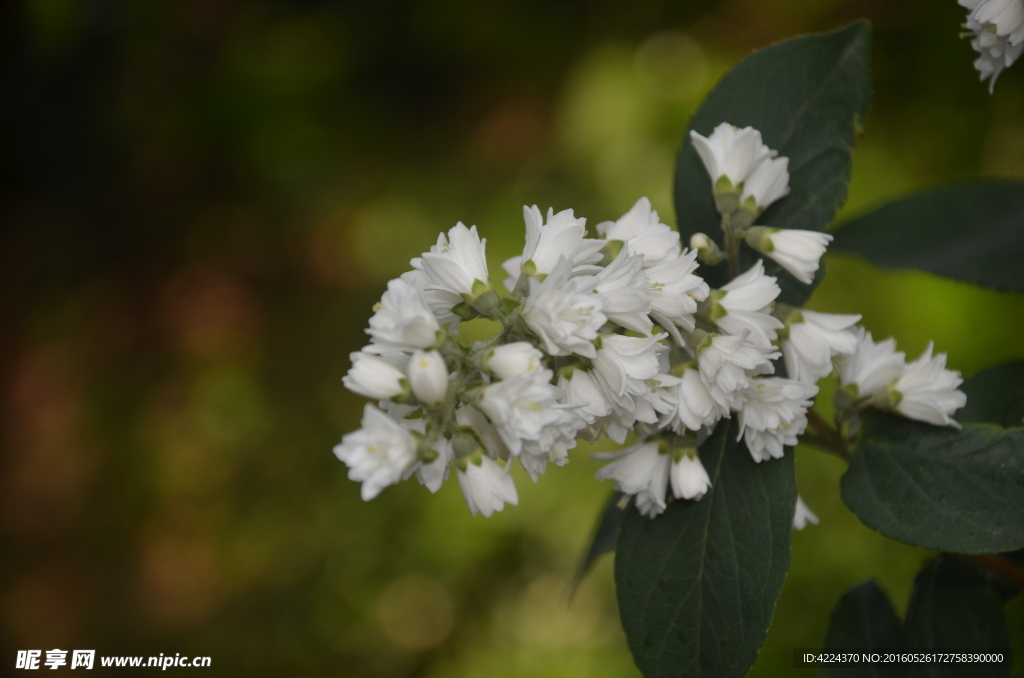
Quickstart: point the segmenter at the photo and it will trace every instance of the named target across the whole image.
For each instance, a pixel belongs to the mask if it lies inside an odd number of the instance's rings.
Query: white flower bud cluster
[[[960,5],[969,9],[965,24],[967,32],[964,37],[972,37],[971,46],[980,54],[974,65],[982,81],[990,80],[989,88],[991,93],[998,78],[1002,71],[1013,64],[1024,52],[1024,0],[958,0]]]
[[[643,197],[619,220],[597,224],[595,238],[588,237],[585,221],[570,210],[544,215],[535,207],[524,209],[526,240],[522,255],[504,262],[506,295],[491,285],[483,241],[475,229],[458,224],[412,264],[413,270],[390,282],[369,323],[370,344],[352,356],[353,367],[343,381],[352,392],[380,401],[365,408],[362,429],[344,436],[334,453],[350,467],[349,478],[363,483],[362,497],[370,500],[385,487],[414,475],[434,493],[454,469],[471,512],[488,516],[519,500],[510,472],[517,461],[535,482],[550,463],[564,465],[577,440],[608,437],[622,445],[632,433],[637,440],[597,473],[599,479],[612,479],[647,517],[661,514],[670,499],[699,500],[712,482],[696,451],[720,420],[737,415],[737,431],[755,462],[777,459],[804,434],[819,379],[831,373],[841,356],[846,397],[933,422],[948,415],[962,399],[940,356],[903,366],[853,327],[861,316],[814,313],[776,303],[782,288],[759,261],[714,291],[696,274],[698,254],[736,264],[740,223],[747,243],[779,261],[804,282],[810,282],[829,236],[752,226],[764,208],[788,193],[788,160],[763,144],[757,130],[721,125],[697,146],[710,174],[729,244],[724,255],[706,235],[690,250]],[[480,317],[499,322],[502,328],[489,340],[472,344],[459,333],[460,321]],[[788,377],[776,376],[775,359],[784,360]],[[814,521],[806,507],[797,522]]]

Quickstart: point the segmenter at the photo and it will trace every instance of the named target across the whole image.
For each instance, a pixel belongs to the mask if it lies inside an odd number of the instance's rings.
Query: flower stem
[[[815,410],[811,409],[807,413],[808,422],[817,435],[806,435],[801,437],[801,441],[838,456],[848,462],[849,454],[846,442],[838,432]]]
[[[722,215],[721,227],[725,235],[726,241],[726,251],[731,277],[734,278],[739,275],[739,262],[738,258],[740,243],[740,239],[732,230],[728,213]]]

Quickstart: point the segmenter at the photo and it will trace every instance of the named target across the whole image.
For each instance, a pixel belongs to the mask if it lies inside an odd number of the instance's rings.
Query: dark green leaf
[[[1011,641],[1002,605],[980,574],[969,562],[953,556],[943,555],[923,569],[916,578],[907,611],[906,626],[916,650],[923,651],[970,649],[976,652],[992,651],[1005,653],[1005,661],[1001,663],[956,663],[921,665],[918,674],[932,678],[962,677],[969,678],[993,678],[1009,676],[1011,667],[1010,656]]]
[[[943,276],[1005,291],[1024,292],[1024,187],[1024,183],[996,182],[977,182],[932,190],[893,202],[849,222],[836,233],[832,248],[856,253],[882,267],[919,269]]]
[[[869,580],[847,592],[840,600],[831,617],[824,647],[825,652],[840,652],[848,650],[872,651],[905,650],[909,647],[909,639],[898,616],[887,597],[874,580]],[[849,663],[845,664],[823,664],[819,672],[819,678],[899,678],[906,675],[906,667],[895,664],[873,663]]]
[[[966,381],[961,388],[968,397],[966,406],[958,412],[956,418],[961,422],[993,423],[1007,428],[1024,427],[1024,361],[999,365],[981,372]]]
[[[675,202],[678,226],[685,243],[693,233],[704,232],[721,243],[720,221],[713,203],[711,181],[691,142],[690,129],[706,136],[721,122],[758,129],[767,145],[789,159],[790,194],[770,207],[758,222],[771,227],[824,231],[846,199],[855,142],[870,107],[870,26],[862,22],[835,31],[796,38],[753,53],[724,76],[693,117],[677,159],[675,182]],[[780,301],[800,306],[809,296],[815,285],[802,285],[770,260],[765,259],[767,272],[778,277],[783,290]],[[727,282],[726,265],[702,268],[701,272],[715,288]],[[744,246],[744,268],[756,260],[754,253]]]
[[[965,424],[963,430],[932,426],[878,413],[867,418],[863,441],[850,457],[850,465],[841,482],[841,496],[848,507],[868,526],[886,536],[908,544],[959,553],[992,553],[1024,547],[1024,429],[1004,429],[988,424]]]
[[[755,464],[744,444],[736,442],[735,422],[724,419],[699,454],[713,485],[701,501],[672,501],[663,515],[651,520],[630,508],[623,524],[615,561],[616,586],[623,626],[637,664],[647,678],[725,678],[745,676],[764,641],[791,560],[790,544],[796,497],[792,450],[783,459]]]
[[[596,527],[588,549],[578,566],[572,584],[571,590],[573,595],[592,564],[602,555],[615,549],[619,536],[626,511],[627,497],[619,492],[613,492],[601,514],[600,519]]]

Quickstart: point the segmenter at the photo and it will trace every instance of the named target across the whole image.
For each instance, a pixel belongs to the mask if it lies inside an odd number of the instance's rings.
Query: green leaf
[[[795,511],[796,495],[792,449],[783,458],[756,465],[744,444],[736,442],[735,421],[723,420],[699,452],[713,485],[700,501],[672,501],[663,515],[648,520],[631,507],[622,526],[615,562],[616,587],[623,627],[637,664],[647,678],[725,678],[745,676],[765,639],[790,562],[792,523]]]
[[[825,652],[840,652],[850,650],[866,651],[905,650],[909,647],[908,635],[888,598],[874,580],[869,580],[850,590],[841,599],[832,614],[824,646]],[[819,678],[899,678],[906,674],[906,667],[897,664],[871,663],[849,663],[845,664],[823,664],[819,672]]]
[[[961,388],[968,397],[966,406],[957,413],[957,420],[963,423],[972,422],[997,424],[1006,428],[1017,428],[1024,427],[1024,360],[996,366],[980,372],[966,381]]]
[[[1024,429],[1003,429],[987,424],[965,424],[963,430],[931,426],[887,415],[873,414],[867,418],[863,441],[850,457],[850,466],[841,481],[841,498],[864,524],[886,536],[908,544],[959,553],[995,553],[1024,547]]]
[[[969,678],[1001,678],[1011,675],[1011,641],[1002,605],[975,567],[961,558],[943,555],[923,569],[916,578],[907,611],[906,625],[916,651],[928,651],[969,649],[975,652],[1003,652],[1006,660],[1001,663],[956,663],[920,665],[918,674],[932,678],[962,677]]]
[[[757,224],[773,227],[824,231],[845,201],[850,178],[852,151],[870,107],[870,26],[861,22],[837,30],[795,38],[753,53],[723,77],[693,117],[678,155],[675,179],[675,202],[678,226],[685,244],[695,232],[703,232],[723,244],[718,216],[713,202],[711,181],[691,142],[690,129],[706,136],[721,122],[759,130],[765,143],[789,159],[790,194],[769,207]],[[801,306],[812,293],[814,285],[803,285],[768,258],[764,259],[769,274],[778,276],[783,290],[780,301]],[[725,263],[714,267],[702,267],[700,271],[712,286],[719,287],[729,280]],[[742,261],[745,269],[760,256],[744,245]]]
[[[622,523],[626,513],[626,505],[629,499],[620,492],[613,492],[602,512],[600,519],[596,527],[589,547],[578,565],[571,587],[571,594],[574,594],[593,563],[602,555],[610,551],[614,550],[618,541]]]
[[[882,267],[919,269],[954,279],[1006,291],[1024,292],[1024,236],[1024,183],[998,182],[990,181],[969,183],[936,189],[889,203],[848,223],[836,233],[832,248],[855,253]]]

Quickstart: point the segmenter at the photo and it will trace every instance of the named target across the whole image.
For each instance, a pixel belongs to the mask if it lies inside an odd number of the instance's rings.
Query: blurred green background
[[[630,677],[637,676],[618,622],[609,559],[605,557],[567,607],[568,581],[609,491],[582,447],[535,485],[517,472],[521,504],[489,519],[471,518],[453,481],[434,497],[416,483],[403,483],[365,504],[330,448],[358,423],[362,402],[340,383],[384,284],[459,219],[482,229],[493,266],[522,248],[522,204],[572,208],[592,224],[619,216],[641,195],[649,196],[668,224],[676,221],[670,191],[674,154],[690,115],[717,78],[753,48],[866,16],[874,25],[875,106],[856,156],[847,215],[921,187],[980,176],[1024,177],[1024,64],[1006,71],[991,97],[973,72],[970,44],[958,37],[965,12],[954,0],[699,0],[302,2],[37,0],[0,8],[0,374],[2,403],[0,651],[7,663],[16,649],[95,648],[101,654],[209,654],[215,675]],[[831,608],[843,591],[873,575],[904,610],[914,574],[929,553],[886,540],[863,527],[838,500],[841,463],[809,449],[797,449],[798,486],[822,523],[795,535],[793,566],[754,676],[813,675],[792,669],[791,649],[821,644]],[[830,275],[809,304],[817,310],[860,313],[879,338],[894,335],[912,357],[931,339],[965,375],[1024,354],[1024,299],[907,272],[882,271],[854,258],[829,256]],[[1024,605],[1019,599],[1008,608],[1020,642]]]

